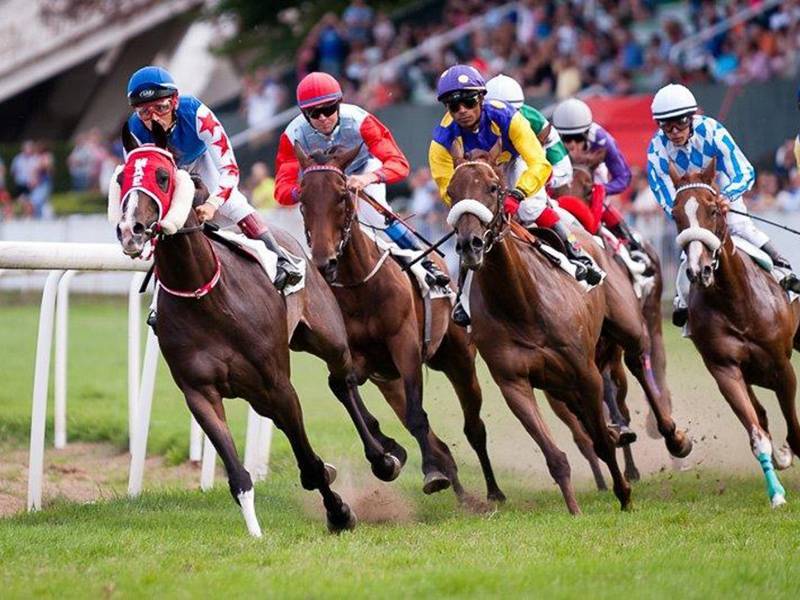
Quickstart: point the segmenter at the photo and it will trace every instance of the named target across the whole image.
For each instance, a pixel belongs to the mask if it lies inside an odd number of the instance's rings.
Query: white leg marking
[[[252,487],[250,490],[238,494],[238,498],[243,515],[249,532],[251,536],[258,538],[262,538],[262,532],[254,508],[254,491]]]
[[[772,455],[772,445],[769,437],[763,434],[758,427],[754,425],[751,432],[752,448],[754,455],[758,458],[759,455],[763,453],[768,455]]]

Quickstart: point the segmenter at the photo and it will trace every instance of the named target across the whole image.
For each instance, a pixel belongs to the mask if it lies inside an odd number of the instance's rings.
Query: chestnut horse
[[[502,175],[496,161],[502,150],[499,143],[490,152],[472,151],[466,159],[459,144],[451,148],[455,169],[447,192],[453,203],[448,220],[457,230],[457,249],[464,267],[475,271],[469,299],[472,315],[473,338],[510,408],[542,448],[551,474],[561,489],[570,512],[580,512],[570,481],[570,468],[565,454],[557,447],[537,407],[532,387],[538,387],[570,408],[592,438],[595,452],[610,468],[615,493],[623,509],[630,506],[630,486],[617,464],[614,445],[603,415],[603,380],[600,372],[610,357],[595,355],[601,334],[624,349],[626,364],[639,381],[657,413],[668,448],[676,455],[687,455],[692,446],[685,432],[677,430],[649,366],[649,337],[627,277],[586,234],[577,235],[607,276],[602,285],[586,292],[578,282],[556,267],[527,241],[513,236],[503,209],[504,188]]]
[[[772,506],[776,507],[785,503],[785,492],[773,467],[786,468],[792,463],[792,453],[800,455],[800,426],[795,408],[796,376],[791,363],[792,348],[800,351],[800,302],[790,303],[786,293],[773,277],[742,252],[736,249],[726,223],[726,204],[715,183],[716,160],[712,160],[702,172],[679,176],[672,164],[669,173],[675,187],[675,197],[672,213],[679,232],[677,241],[688,257],[687,274],[691,284],[688,302],[688,325],[691,338],[718,387],[749,435],[753,453],[761,466]],[[787,446],[773,452],[766,412],[754,393],[754,384],[774,391],[787,424]]]
[[[480,416],[482,397],[475,369],[475,350],[468,342],[466,332],[450,320],[451,301],[445,297],[430,300],[430,321],[426,335],[423,312],[424,306],[417,284],[366,235],[358,223],[356,196],[347,189],[344,170],[357,154],[360,148],[345,149],[337,148],[308,155],[295,143],[295,152],[303,172],[299,199],[313,261],[331,285],[342,312],[359,382],[372,381],[419,444],[422,453],[423,491],[429,494],[451,486],[460,500],[468,499],[458,479],[456,464],[447,445],[434,434],[423,407],[422,365],[426,365],[445,374],[455,389],[464,414],[464,433],[477,454],[485,478],[489,500],[502,501],[505,497],[496,482],[486,448],[486,428]]]
[[[303,488],[320,490],[330,531],[355,528],[356,516],[330,487],[336,471],[315,454],[305,433],[300,403],[290,380],[289,348],[311,352],[328,363],[330,389],[346,407],[364,440],[365,450],[376,475],[388,482],[400,473],[399,460],[386,452],[370,431],[361,412],[344,325],[336,301],[317,271],[308,267],[304,289],[285,297],[274,287],[260,265],[219,242],[207,238],[191,207],[194,186],[186,171],[178,170],[166,149],[166,135],[154,125],[156,144],[138,147],[126,127],[122,135],[128,154],[127,165],[116,182],[124,193],[116,231],[124,252],[133,258],[141,255],[148,240],[154,245],[155,271],[161,286],[157,301],[159,346],[174,379],[184,395],[187,405],[223,460],[233,498],[240,505],[250,534],[262,535],[255,512],[252,480],[239,459],[225,416],[223,398],[242,397],[261,415],[269,418],[287,435],[298,464]],[[285,232],[275,229],[276,238],[298,257],[304,255],[300,245]],[[157,233],[167,220],[181,228],[169,236]]]

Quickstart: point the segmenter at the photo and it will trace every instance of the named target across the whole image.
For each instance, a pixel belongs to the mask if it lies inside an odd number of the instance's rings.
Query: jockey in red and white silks
[[[409,174],[409,163],[387,127],[377,118],[358,106],[342,102],[342,90],[337,80],[327,73],[315,72],[304,77],[297,87],[297,103],[303,113],[292,120],[281,135],[276,161],[276,175],[275,198],[280,204],[291,205],[298,202],[302,172],[293,148],[296,141],[306,154],[327,150],[337,146],[345,148],[361,147],[360,151],[345,169],[348,188],[356,192],[362,189],[384,207],[388,208],[385,185],[402,181]],[[400,248],[422,250],[418,242],[407,228],[397,220],[385,232]],[[387,225],[386,219],[362,199],[358,206],[359,221],[382,230]],[[423,260],[422,263],[439,285],[446,285],[450,279],[429,260]]]
[[[239,190],[239,169],[228,137],[222,125],[208,107],[192,96],[180,96],[173,78],[166,70],[151,65],[135,71],[129,82],[127,95],[134,112],[127,121],[131,132],[138,142],[144,144],[153,142],[151,128],[154,121],[159,123],[168,134],[168,149],[172,154],[178,167],[198,176],[211,193],[206,202],[195,209],[200,220],[210,220],[218,214],[227,221],[237,224],[248,238],[260,240],[278,256],[276,284],[279,289],[298,283],[302,274],[277,243],[260,216]]]

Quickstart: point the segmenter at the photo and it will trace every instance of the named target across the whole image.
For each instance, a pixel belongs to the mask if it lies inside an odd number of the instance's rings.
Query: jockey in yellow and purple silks
[[[595,266],[592,260],[578,245],[566,225],[560,222],[558,215],[547,203],[546,196],[536,194],[546,183],[552,171],[539,141],[525,117],[509,104],[495,100],[484,101],[486,90],[484,79],[476,69],[467,65],[456,65],[446,70],[439,78],[437,86],[437,97],[446,107],[448,112],[434,130],[429,150],[429,163],[431,172],[443,200],[448,203],[447,189],[454,172],[454,163],[450,150],[453,143],[460,138],[465,152],[477,149],[489,151],[499,139],[503,150],[498,162],[505,165],[507,192],[504,204],[506,209],[516,213],[523,225],[551,228],[563,241],[569,258],[576,266],[576,278],[594,285],[601,281],[603,275]],[[453,315],[456,322],[467,323],[466,315],[456,307]],[[523,168],[515,168],[520,162],[524,163]]]

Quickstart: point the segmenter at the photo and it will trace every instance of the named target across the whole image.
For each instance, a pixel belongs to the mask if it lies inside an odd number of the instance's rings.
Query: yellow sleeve
[[[510,121],[508,134],[511,142],[528,167],[520,176],[515,186],[527,196],[532,195],[544,186],[550,176],[552,168],[548,162],[544,151],[528,120],[518,111]]]
[[[799,135],[795,138],[794,145],[794,152],[796,163],[799,170],[800,168],[800,135]]]
[[[441,199],[449,206],[451,201],[447,195],[447,189],[454,171],[453,159],[450,153],[446,148],[436,141],[432,141],[429,148],[428,158],[431,175],[439,190]]]

